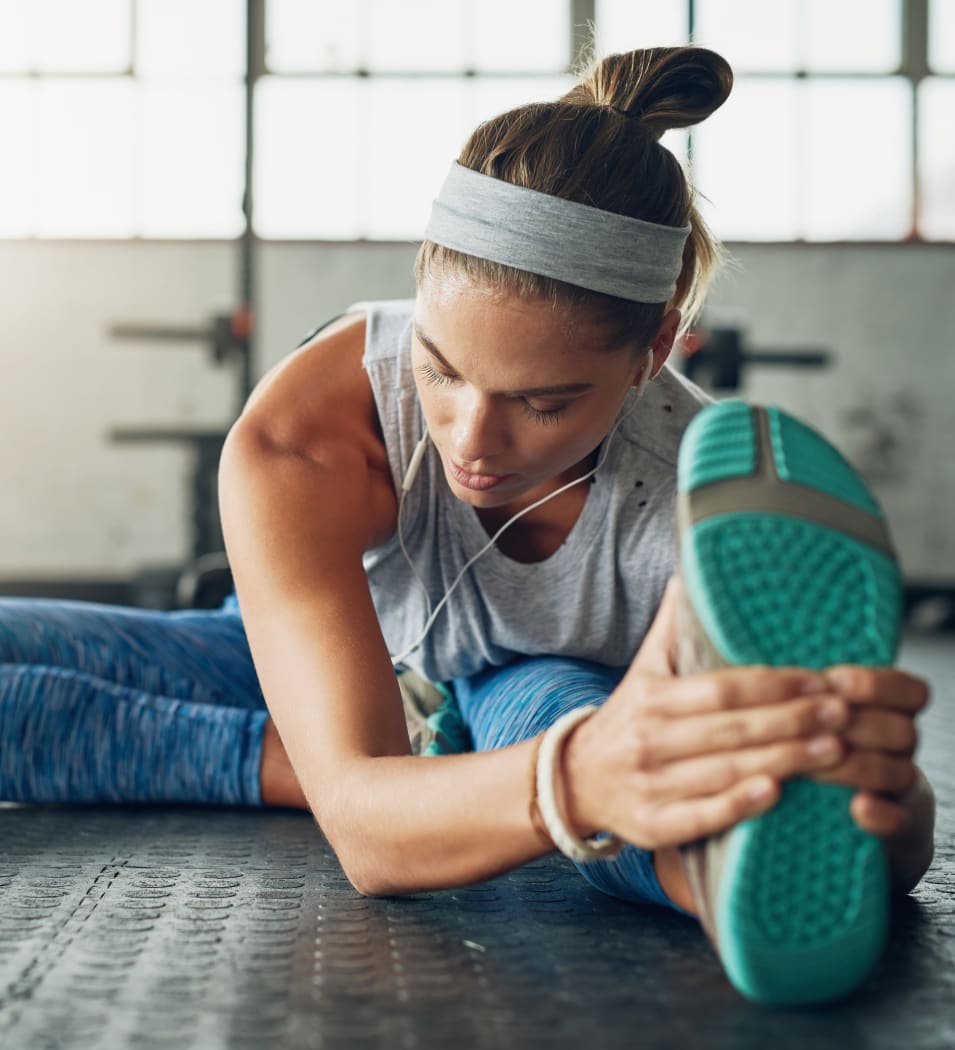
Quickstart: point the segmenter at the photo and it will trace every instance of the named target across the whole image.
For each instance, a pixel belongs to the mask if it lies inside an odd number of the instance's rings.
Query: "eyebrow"
[[[508,392],[508,396],[531,397],[542,397],[583,393],[593,389],[594,384],[589,382],[580,382],[533,388]],[[453,367],[442,354],[432,339],[414,322],[414,331],[420,342],[437,362],[450,372],[456,372]]]

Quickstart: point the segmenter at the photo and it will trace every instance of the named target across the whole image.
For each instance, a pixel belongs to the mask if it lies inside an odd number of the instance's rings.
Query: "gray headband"
[[[552,196],[476,172],[455,162],[434,202],[424,238],[451,249],[631,301],[646,303],[667,302],[673,295],[682,266],[683,247],[691,228],[658,225]]]

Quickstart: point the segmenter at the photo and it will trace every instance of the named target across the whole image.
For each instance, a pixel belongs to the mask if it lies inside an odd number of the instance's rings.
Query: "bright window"
[[[28,0],[0,0],[0,131],[5,162],[0,167],[0,236],[11,238],[234,238],[243,230],[245,0]]]
[[[955,111],[955,79],[928,78],[920,86],[920,117],[919,130],[920,184],[923,235],[930,239],[955,241],[955,137],[952,133],[952,115]]]
[[[719,235],[728,240],[896,240],[911,234],[914,220],[912,79],[898,75],[902,60],[902,0],[695,0],[692,29],[693,41],[723,54],[734,69],[735,87],[727,104],[691,132],[693,170],[707,220]],[[642,24],[653,17],[666,43],[690,31],[688,3],[641,5],[624,0],[601,0],[596,9],[606,20],[603,50],[621,50],[653,37],[655,27]],[[685,16],[682,22],[672,22],[678,9]],[[942,0],[954,9],[955,0]]]
[[[569,0],[476,0],[455,3],[444,0],[355,0],[347,6],[310,0],[269,0],[266,10],[266,75],[256,89],[256,233],[270,239],[359,239],[414,240],[421,236],[439,182],[477,123],[526,102],[558,97],[574,85],[569,73],[571,14]]]
[[[929,65],[933,71],[941,73],[955,73],[955,0],[930,0],[929,15]]]
[[[571,69],[584,24],[593,22],[600,53],[693,40],[727,55],[737,79],[729,104],[691,132],[672,131],[663,140],[693,172],[704,213],[720,237],[733,241],[955,239],[955,148],[950,130],[955,103],[955,0],[638,0],[298,0],[265,0],[265,40],[255,63],[255,232],[264,239],[417,240],[446,169],[478,122],[526,101],[554,99],[572,86]],[[246,1],[236,0],[0,0],[0,238],[235,238],[244,230]]]

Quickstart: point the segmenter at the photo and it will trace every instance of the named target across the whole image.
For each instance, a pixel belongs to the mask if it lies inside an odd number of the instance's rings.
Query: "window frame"
[[[266,65],[266,34],[267,0],[246,0],[247,48],[244,80],[246,99],[245,230],[232,237],[154,237],[136,233],[128,237],[90,237],[86,238],[46,237],[34,234],[23,237],[3,237],[6,242],[31,241],[75,243],[80,240],[98,243],[137,241],[184,243],[230,243],[243,240],[260,241],[271,244],[406,244],[410,241],[368,236],[346,239],[318,238],[288,239],[263,237],[256,233],[251,205],[255,146],[254,129],[254,102],[257,83],[265,77],[303,79],[390,77],[415,79],[482,78],[546,79],[575,69],[589,42],[591,25],[596,24],[596,0],[569,0],[570,53],[563,71],[434,71],[370,71],[363,68],[349,71],[273,72]],[[784,240],[726,239],[728,243],[766,247],[803,245],[852,248],[909,245],[950,249],[955,239],[926,239],[921,232],[922,196],[920,184],[919,109],[919,85],[929,77],[955,82],[955,72],[931,70],[929,59],[929,0],[900,0],[902,22],[900,63],[896,69],[883,72],[812,72],[805,70],[741,73],[746,79],[797,80],[867,80],[900,77],[910,82],[911,116],[909,163],[912,193],[910,231],[906,237],[890,240],[858,238],[849,240],[818,240],[803,236]],[[102,80],[137,77],[137,33],[138,9],[135,0],[127,0],[130,10],[130,64],[126,70],[103,72],[20,72],[0,73],[0,80],[21,79],[97,78]],[[684,0],[691,42],[695,31],[695,0]],[[687,148],[691,174],[694,136],[690,129]]]
[[[900,60],[896,68],[880,72],[827,70],[818,72],[801,69],[790,71],[747,72],[739,77],[780,81],[871,80],[903,78],[909,82],[911,113],[909,148],[909,169],[911,181],[911,205],[908,235],[898,239],[860,238],[827,240],[802,236],[790,239],[748,239],[723,238],[730,244],[772,247],[799,245],[854,248],[911,245],[945,248],[955,245],[955,240],[926,239],[920,232],[921,200],[919,154],[919,84],[928,77],[955,79],[955,73],[933,71],[929,64],[929,0],[900,0],[902,22]],[[457,74],[450,72],[345,71],[278,73],[267,70],[263,49],[259,66],[260,75],[314,79],[382,76],[421,79],[433,78],[518,76],[529,79],[551,77],[554,73],[511,71],[504,73],[467,70]],[[589,44],[591,25],[597,25],[596,0],[569,0],[571,50],[565,72],[573,71]],[[349,243],[376,244],[404,244],[408,241],[359,236],[350,241],[326,238],[292,240],[267,238],[268,243],[287,244],[315,243],[337,245]],[[687,12],[688,38],[692,42],[695,32],[695,0],[682,0]],[[694,136],[691,128],[688,135],[688,156],[691,174]],[[265,4],[267,0],[252,0],[252,4]]]

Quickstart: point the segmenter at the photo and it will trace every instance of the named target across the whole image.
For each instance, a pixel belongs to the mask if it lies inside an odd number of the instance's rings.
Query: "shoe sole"
[[[681,572],[692,619],[706,635],[699,643],[727,665],[800,666],[819,669],[841,663],[886,667],[895,661],[902,610],[900,573],[881,508],[850,465],[820,434],[780,410],[727,400],[708,407],[692,420],[681,445],[678,474]],[[710,903],[720,957],[730,982],[749,1000],[770,1004],[820,1003],[846,995],[864,980],[883,953],[888,925],[889,894],[887,865],[882,841],[859,828],[848,811],[856,789],[795,776],[783,782],[780,800],[770,811],[732,827],[719,846],[721,868],[716,899]]]

